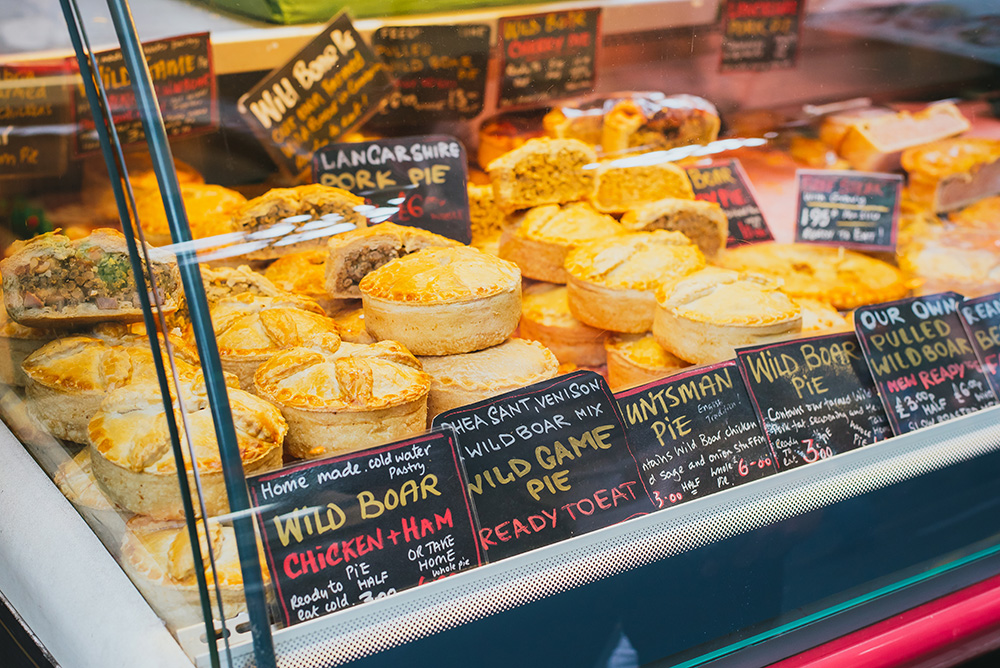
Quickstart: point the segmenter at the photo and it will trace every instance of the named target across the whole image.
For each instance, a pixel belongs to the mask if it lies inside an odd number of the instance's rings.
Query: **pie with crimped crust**
[[[289,433],[285,443],[288,453],[296,457],[311,458],[351,452],[419,433],[426,427],[427,396],[431,381],[416,359],[397,342],[383,341],[370,345],[345,343],[334,337],[327,340],[321,337],[308,347],[297,347],[279,354],[260,367],[255,375],[256,392],[279,407],[289,424]]]
[[[717,261],[720,266],[738,271],[750,271],[781,279],[783,283],[782,291],[791,296],[814,299],[828,303],[838,310],[850,310],[860,306],[900,299],[906,295],[908,286],[901,272],[888,263],[839,247],[769,242],[747,245],[729,250]]]

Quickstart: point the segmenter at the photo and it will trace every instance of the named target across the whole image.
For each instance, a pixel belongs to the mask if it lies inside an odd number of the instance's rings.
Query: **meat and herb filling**
[[[379,268],[392,260],[407,254],[406,250],[400,246],[373,246],[359,249],[356,253],[346,255],[344,263],[344,271],[340,278],[340,289],[347,290],[356,287],[367,274]]]
[[[22,293],[24,307],[30,309],[52,308],[59,309],[71,305],[92,304],[101,310],[112,310],[124,307],[140,308],[141,304],[127,255],[120,253],[109,253],[95,246],[79,249],[74,255],[61,259],[33,256],[16,271]],[[153,264],[153,275],[160,294],[172,294],[176,288],[176,280],[172,268],[166,265]]]

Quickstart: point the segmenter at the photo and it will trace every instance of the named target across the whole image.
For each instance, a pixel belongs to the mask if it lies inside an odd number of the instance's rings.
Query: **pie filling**
[[[90,248],[73,258],[61,261],[51,258],[32,257],[28,263],[19,268],[18,276],[23,295],[23,303],[26,308],[59,308],[91,304],[102,310],[111,310],[124,307],[140,307],[139,297],[128,257],[123,253],[106,253],[95,248]],[[160,294],[173,294],[175,290],[175,278],[169,266],[154,264],[153,275]]]
[[[359,249],[356,253],[346,253],[343,264],[345,268],[340,278],[339,286],[343,290],[347,290],[357,286],[366,275],[393,260],[408,254],[403,248],[392,246],[375,246]]]

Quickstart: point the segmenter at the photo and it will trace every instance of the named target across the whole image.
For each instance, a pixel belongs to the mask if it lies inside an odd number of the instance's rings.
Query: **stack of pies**
[[[670,230],[682,233],[698,246],[707,258],[715,260],[726,247],[728,232],[728,217],[718,204],[706,201],[670,197],[646,203],[629,209],[621,219],[623,227],[632,231]]]
[[[489,164],[488,169],[497,206],[509,213],[518,210],[548,204],[558,204],[583,200],[589,197],[594,190],[595,178],[596,154],[593,148],[582,142],[574,139],[556,139],[540,138],[530,140],[521,146],[501,156]]]

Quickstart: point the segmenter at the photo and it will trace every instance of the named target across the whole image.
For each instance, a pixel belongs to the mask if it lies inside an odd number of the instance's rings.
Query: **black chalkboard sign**
[[[198,33],[149,42],[142,45],[168,137],[174,138],[192,135],[211,130],[218,122],[216,79],[214,73],[209,33]],[[124,145],[144,142],[145,136],[128,73],[120,49],[113,49],[96,55],[120,140]],[[78,125],[77,146],[78,155],[100,151],[100,144],[81,83],[76,96]]]
[[[313,163],[313,180],[317,183],[342,188],[363,197],[375,208],[366,214],[373,223],[388,221],[420,228],[466,243],[471,241],[467,178],[467,161],[464,147],[456,138],[445,135],[424,135],[362,142],[333,144],[317,151]]]
[[[64,173],[68,167],[70,136],[66,128],[71,127],[73,115],[71,103],[70,87],[66,85],[66,78],[73,72],[68,63],[62,59],[55,61],[0,65],[0,178],[19,178],[31,176],[55,176]]]
[[[963,326],[975,351],[994,394],[1000,396],[1000,346],[1000,293],[998,293],[964,301],[959,310]]]
[[[753,405],[769,443],[775,452],[779,469],[789,469],[830,457],[887,438],[892,435],[874,383],[855,334],[848,332],[738,349],[737,356]]]
[[[723,38],[720,63],[720,72],[743,71],[760,71],[793,67],[797,57],[805,0],[727,0],[723,14]]]
[[[600,38],[600,8],[553,12],[526,16],[504,17],[499,20],[500,77],[497,108],[507,108],[574,96],[592,90],[596,81],[596,53]]]
[[[615,395],[626,424],[629,442],[656,505],[661,508],[704,496],[776,473],[773,454],[759,426],[735,361],[730,361],[676,374]]]
[[[474,516],[464,490],[464,480],[451,433],[438,432],[335,458],[311,461],[247,479],[278,604],[286,624],[291,625],[446,576],[481,563]]]
[[[450,426],[456,433],[460,452],[468,477],[468,490],[480,522],[480,536],[487,562],[495,561],[611,525],[654,509],[627,442],[625,429],[606,381],[593,371],[580,371],[437,415],[433,426]]]
[[[396,89],[365,126],[371,129],[395,129],[401,127],[428,127],[443,121],[467,120],[478,115],[483,110],[489,54],[490,26],[483,24],[467,25],[387,26],[377,29],[372,38],[373,51],[388,67],[396,82]]]
[[[902,177],[898,175],[826,170],[798,170],[798,207],[795,237],[796,241],[849,247],[872,251],[895,251]]]
[[[948,292],[862,307],[855,312],[855,327],[865,356],[895,433],[900,434],[974,412],[997,402],[963,328],[958,312],[964,297],[952,292]]]
[[[353,25],[345,12],[341,12],[319,34],[284,65],[273,71],[238,100],[239,111],[276,163],[289,174],[297,177],[309,169],[314,152],[358,127],[392,91],[392,84],[385,65],[377,59]]]
[[[773,236],[757,203],[748,178],[739,161],[734,159],[719,161],[714,161],[707,165],[688,167],[686,171],[695,193],[696,199],[713,202],[720,205],[728,217],[729,225],[727,248],[748,243],[773,240]]]

